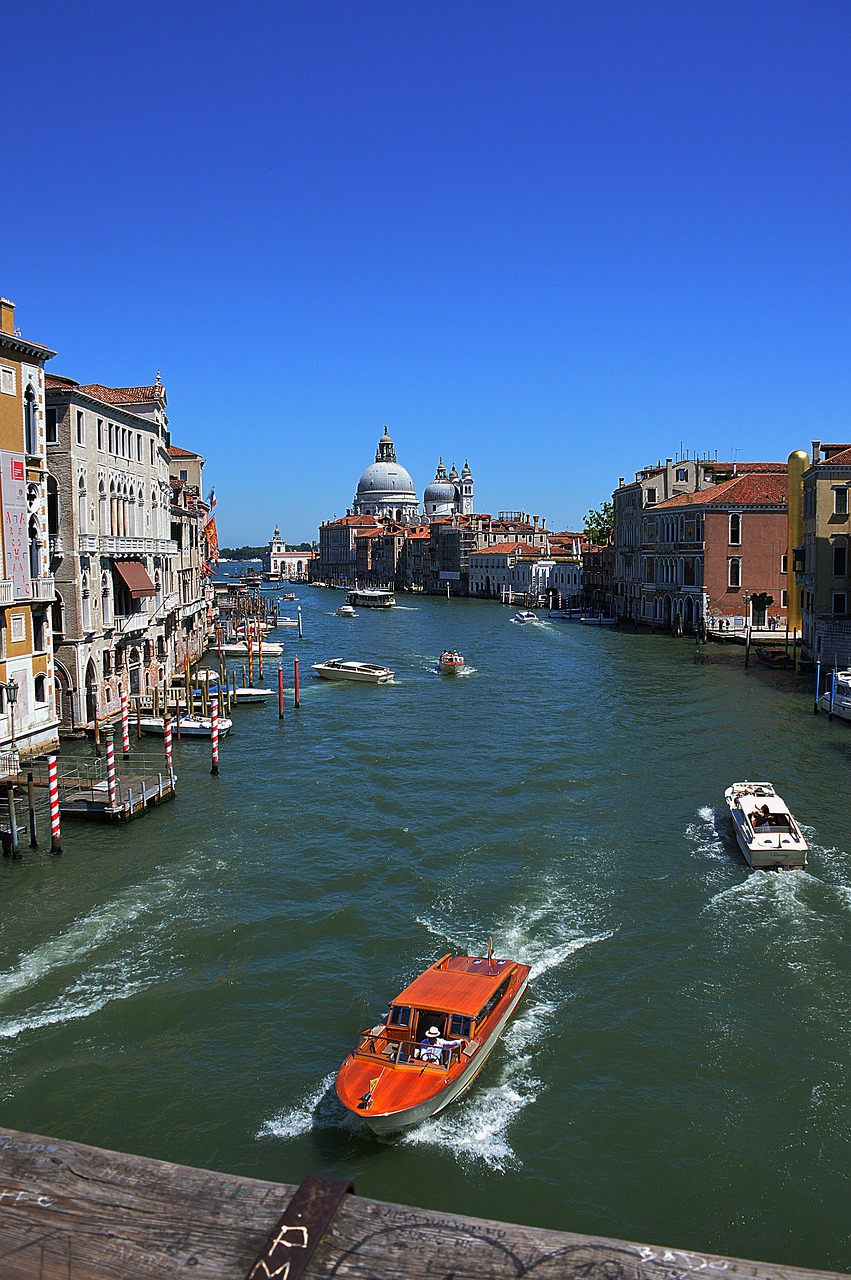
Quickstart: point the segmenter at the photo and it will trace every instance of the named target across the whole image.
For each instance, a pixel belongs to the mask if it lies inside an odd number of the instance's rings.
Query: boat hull
[[[772,811],[780,812],[788,818],[789,830],[771,826],[764,828],[752,825],[736,793],[738,784],[725,792],[725,799],[730,813],[737,844],[748,865],[755,870],[787,870],[804,869],[807,864],[808,845],[801,834],[796,822],[782,800],[772,791],[760,791],[757,783],[756,798],[772,801]]]
[[[212,733],[211,724],[195,721],[189,723],[181,719],[179,731],[180,738],[211,738]],[[139,722],[141,732],[148,735],[163,737],[165,732],[163,719],[154,717],[142,717]],[[232,727],[232,720],[220,717],[218,725],[218,734],[220,738],[226,736]],[[176,740],[178,733],[178,728],[176,720],[172,720],[172,737]]]
[[[507,1022],[512,1017],[524,994],[529,980],[527,976],[497,1025],[463,1070],[440,1092],[409,1108],[389,1113],[379,1113],[359,1110],[354,1113],[364,1120],[368,1127],[378,1135],[396,1132],[412,1127],[441,1112],[467,1089],[484,1065],[500,1038]]]

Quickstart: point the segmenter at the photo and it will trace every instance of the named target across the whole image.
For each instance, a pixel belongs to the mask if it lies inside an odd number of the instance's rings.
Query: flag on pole
[[[205,527],[213,521],[214,517],[214,511],[216,504],[216,498],[215,489],[214,486],[211,490],[209,495],[206,500],[208,511],[205,522]]]

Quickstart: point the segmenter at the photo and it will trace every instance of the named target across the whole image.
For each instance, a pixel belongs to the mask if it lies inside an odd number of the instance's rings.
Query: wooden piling
[[[821,660],[819,655],[816,661],[815,692],[814,708],[813,709],[816,716],[819,712],[820,694],[820,676]]]
[[[20,859],[17,823],[15,804],[14,786],[11,781],[7,781],[6,786],[7,803],[10,828],[10,852],[12,859]]]
[[[38,847],[35,802],[35,794],[34,773],[28,770],[27,777],[28,809],[29,813],[30,848],[35,849]]]

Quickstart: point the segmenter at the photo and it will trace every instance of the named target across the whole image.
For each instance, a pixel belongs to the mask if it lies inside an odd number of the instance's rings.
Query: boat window
[[[392,1005],[390,1013],[389,1024],[392,1026],[407,1027],[410,1025],[411,1011],[411,1007],[407,1006],[400,1006]]]
[[[471,1033],[471,1018],[462,1015],[452,1014],[450,1022],[450,1036],[460,1038],[469,1038]]]
[[[477,1025],[481,1025],[486,1020],[507,991],[511,977],[506,977],[493,993],[476,1018]]]

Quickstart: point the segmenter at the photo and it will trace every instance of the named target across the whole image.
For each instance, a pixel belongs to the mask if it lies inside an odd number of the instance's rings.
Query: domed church
[[[393,442],[386,428],[379,442],[374,461],[364,472],[359,480],[353,504],[353,514],[358,515],[372,515],[379,519],[395,520],[401,523],[417,523],[419,518],[418,501],[412,478],[405,468],[398,463]]]
[[[454,465],[448,475],[441,456],[434,480],[427,486],[424,495],[424,512],[427,520],[437,519],[455,514],[471,514],[473,510],[473,480],[472,473],[466,460],[460,476]]]

